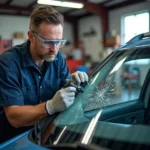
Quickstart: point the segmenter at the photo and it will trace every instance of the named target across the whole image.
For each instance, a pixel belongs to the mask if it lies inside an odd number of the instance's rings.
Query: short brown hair
[[[44,22],[45,22],[58,25],[59,24],[61,24],[63,27],[64,21],[63,15],[58,12],[53,8],[51,6],[43,5],[45,6],[41,6],[33,10],[30,16],[30,24],[29,28],[31,31],[35,31],[38,32],[38,28],[41,23]]]

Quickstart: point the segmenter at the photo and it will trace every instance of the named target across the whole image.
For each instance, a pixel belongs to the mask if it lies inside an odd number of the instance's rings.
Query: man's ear
[[[31,43],[32,42],[34,41],[34,36],[32,32],[30,31],[28,31],[28,37]]]

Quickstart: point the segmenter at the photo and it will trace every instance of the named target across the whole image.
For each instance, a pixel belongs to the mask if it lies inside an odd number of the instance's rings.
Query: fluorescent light
[[[48,0],[38,0],[37,3],[40,4],[50,5],[55,6],[66,7],[77,8],[78,9],[83,8],[83,4],[82,3],[78,3],[72,2],[62,1]]]

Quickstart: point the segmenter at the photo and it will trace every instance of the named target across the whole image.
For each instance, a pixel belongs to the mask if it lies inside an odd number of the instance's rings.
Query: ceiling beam
[[[118,4],[116,4],[112,6],[106,7],[110,10],[116,9],[124,7],[135,4],[140,3],[145,1],[143,0],[129,0]]]
[[[93,15],[93,13],[87,13],[82,15],[81,15],[76,18],[78,19],[82,19],[80,18],[88,17]]]
[[[103,2],[102,3],[102,4],[106,4],[108,2],[114,1],[112,0],[107,0]]]
[[[0,15],[4,15],[15,16],[27,16],[28,18],[29,15],[19,13],[21,12],[17,13],[19,12],[14,13],[10,12],[12,13],[9,12],[5,13],[4,12],[0,12]]]
[[[27,8],[31,8],[35,5],[37,4],[37,0],[34,0],[33,2],[29,4]]]
[[[19,14],[22,14],[21,11],[24,11],[29,13],[29,15],[25,15],[25,16],[29,16],[33,9],[34,8],[28,8],[15,6],[11,6],[0,4],[0,9],[3,9],[16,11],[17,14],[19,11]],[[65,15],[64,17],[66,21],[71,22],[75,19],[77,18],[74,17]],[[6,14],[11,15],[11,14],[6,12],[5,14],[5,12],[2,14],[4,14],[8,15]],[[24,14],[23,15],[24,17]]]
[[[69,15],[69,13],[71,13],[77,10],[72,8],[67,11],[62,14],[65,15]]]
[[[12,6],[8,5],[10,6],[4,4],[0,4],[0,9],[5,9],[17,11],[26,11],[30,12],[34,9],[22,7],[18,6],[20,7],[16,6]]]
[[[9,0],[4,4],[8,5],[14,0]]]
[[[78,19],[74,16],[62,15],[64,16],[64,20],[71,23],[77,20]]]
[[[99,14],[102,14],[106,12],[107,10],[108,9],[102,6],[104,5],[100,4],[97,4],[90,2],[82,0],[71,0],[74,2],[80,2],[84,4],[83,10],[84,9],[88,12]]]

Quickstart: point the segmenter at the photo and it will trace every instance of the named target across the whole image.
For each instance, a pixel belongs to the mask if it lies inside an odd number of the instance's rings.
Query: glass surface
[[[131,50],[132,51],[127,51],[115,53],[111,59],[100,69],[96,72],[92,78],[90,79],[89,84],[84,87],[84,93],[80,93],[76,98],[72,109],[71,107],[67,112],[63,112],[69,114],[68,111],[73,112],[71,111],[79,110],[79,115],[77,111],[77,115],[75,116],[80,116],[81,118],[80,113],[83,111],[88,111],[96,109],[105,107],[119,103],[122,103],[133,100],[138,100],[141,90],[148,71],[150,67],[150,63],[149,50],[145,51],[139,51],[137,50],[136,52]],[[68,115],[67,120],[69,120],[69,116]],[[83,118],[80,119],[83,120]]]
[[[101,109],[106,107],[122,103],[126,103],[129,101],[133,101],[139,100],[140,93],[147,76],[148,72],[150,69],[150,51],[148,47],[142,50],[139,49],[135,50],[125,50],[115,52],[110,55],[99,67],[93,74],[90,79],[88,84],[83,87],[84,92],[77,95],[73,105],[65,111],[61,113],[55,118],[53,122],[49,124],[45,131],[42,134],[42,145],[46,147],[50,147],[61,143],[73,143],[80,142],[84,144],[92,143],[101,146],[105,143],[104,140],[108,142],[114,142],[114,139],[118,140],[122,140],[124,142],[132,142],[139,143],[139,138],[135,138],[137,134],[140,135],[140,139],[144,144],[144,139],[141,139],[146,135],[141,135],[150,130],[149,126],[144,128],[141,126],[133,128],[129,125],[118,125],[102,123],[98,120],[101,113]],[[99,110],[97,114],[91,120],[85,117],[84,113],[88,111],[89,112],[94,110]],[[145,140],[145,145],[150,141]],[[132,136],[133,138],[129,138],[129,135]],[[107,131],[107,133],[103,133],[103,131]],[[131,140],[136,139],[135,142]],[[125,128],[127,129],[124,134]],[[134,132],[131,134],[132,131],[136,131]]]
[[[55,45],[59,48],[63,47],[65,44],[66,43],[66,39],[64,38],[60,40],[50,40],[41,38],[36,32],[33,32],[33,33],[41,42],[43,47],[46,48],[50,48],[54,46]]]

